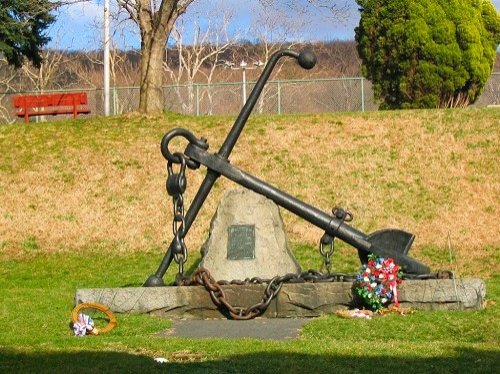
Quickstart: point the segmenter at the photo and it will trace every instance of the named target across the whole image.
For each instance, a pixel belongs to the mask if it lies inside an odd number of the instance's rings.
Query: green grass
[[[401,228],[416,235],[412,256],[426,259],[433,268],[447,267],[441,252],[447,253],[449,236],[458,263],[466,276],[481,272],[487,276],[498,271],[498,267],[490,267],[487,248],[499,249],[500,237],[495,225],[500,204],[499,175],[500,109],[441,110],[272,116],[251,116],[231,156],[232,164],[327,212],[335,206],[345,207],[354,214],[353,226],[367,233],[388,227]],[[233,122],[233,117],[193,117],[167,113],[152,117],[138,115],[46,123],[0,126],[0,251],[7,256],[40,251],[80,250],[89,246],[110,246],[120,251],[138,250],[143,251],[159,247],[169,234],[165,229],[173,217],[169,199],[164,193],[165,161],[158,150],[161,137],[172,127],[185,127],[200,137],[208,138],[211,153],[217,151]],[[187,239],[190,250],[196,253],[206,238],[211,218],[225,190],[236,187],[233,183],[221,177],[212,190]],[[303,220],[285,211],[283,217],[292,243],[316,246],[322,233]],[[188,172],[187,204],[192,199],[206,171],[201,169]],[[185,141],[176,141],[173,150],[184,150]]]
[[[498,327],[500,286],[499,278],[491,278],[488,282],[488,307],[482,311],[420,312],[405,316],[390,315],[369,321],[341,319],[335,316],[326,316],[314,319],[303,327],[300,338],[292,341],[263,341],[251,339],[188,339],[159,337],[154,335],[172,326],[170,320],[144,315],[117,315],[118,326],[108,334],[81,338],[73,336],[68,326],[74,293],[77,288],[96,287],[117,287],[140,284],[155,268],[158,259],[154,253],[130,253],[114,255],[95,250],[85,254],[71,253],[46,255],[38,254],[22,259],[1,260],[0,265],[0,322],[2,329],[0,336],[0,372],[72,372],[155,372],[161,370],[172,372],[256,373],[349,372],[371,372],[375,367],[387,372],[435,372],[450,373],[473,372],[495,372],[500,352]],[[154,357],[166,357],[170,363],[161,365],[154,362]],[[304,257],[310,248],[297,249]]]
[[[298,341],[279,341],[165,338],[154,335],[172,326],[169,320],[143,315],[117,315],[119,326],[105,336],[74,338],[68,326],[76,288],[139,286],[157,267],[170,238],[171,202],[164,190],[165,162],[159,153],[159,142],[166,130],[181,126],[209,139],[210,151],[216,152],[234,119],[227,117],[189,117],[169,113],[154,117],[141,116],[102,118],[52,123],[0,126],[0,347],[0,372],[167,372],[262,373],[398,372],[479,373],[498,371],[499,353],[500,239],[498,231],[500,109],[473,109],[447,111],[414,111],[286,116],[252,116],[231,157],[232,164],[327,212],[336,204],[347,208],[356,216],[352,224],[366,233],[390,226],[408,230],[418,235],[410,254],[435,269],[457,267],[461,275],[484,277],[487,283],[487,308],[481,311],[421,312],[406,316],[388,316],[365,321],[326,316],[312,320],[303,328]],[[316,245],[323,233],[285,211],[283,215],[294,253],[303,269],[320,269],[323,264]],[[223,191],[235,186],[222,179],[215,186],[186,240],[191,253],[187,267],[192,272],[199,260],[198,249],[206,238],[210,220]],[[333,271],[355,272],[359,266],[355,249],[338,242],[333,260]],[[206,170],[189,171],[187,201],[192,197]],[[154,362],[153,357],[167,357],[170,362],[161,366]],[[176,270],[173,265],[166,274],[167,281],[174,278]]]

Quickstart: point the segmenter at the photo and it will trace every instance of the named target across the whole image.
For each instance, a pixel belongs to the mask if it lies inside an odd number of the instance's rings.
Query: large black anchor
[[[144,286],[164,286],[163,277],[172,261],[179,256],[187,256],[183,240],[215,182],[222,175],[243,186],[270,199],[280,206],[299,216],[325,231],[326,242],[334,238],[338,238],[356,248],[362,263],[366,263],[368,255],[372,253],[384,257],[390,257],[401,266],[406,274],[429,274],[431,269],[407,255],[414,239],[413,234],[397,229],[381,230],[368,235],[348,225],[345,213],[341,210],[330,215],[268,184],[230,164],[228,158],[238,139],[249,116],[273,69],[280,58],[285,56],[294,57],[302,68],[311,69],[316,65],[316,57],[311,51],[305,50],[299,53],[292,50],[279,50],[272,55],[219,151],[214,154],[208,152],[208,142],[204,139],[199,139],[186,129],[177,128],[170,131],[163,138],[161,144],[161,152],[168,162],[169,168],[169,178],[167,182],[167,189],[170,195],[174,196],[174,216],[179,216],[179,227],[174,230],[175,236],[156,272],[147,279]],[[186,168],[195,169],[203,165],[208,168],[206,176],[185,215],[176,200],[184,192],[186,184],[183,172],[171,173],[173,164],[179,164],[182,172]],[[171,140],[176,137],[184,137],[189,143],[183,153],[171,153],[168,146]]]

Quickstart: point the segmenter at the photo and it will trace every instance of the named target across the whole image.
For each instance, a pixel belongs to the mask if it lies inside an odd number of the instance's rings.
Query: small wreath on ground
[[[117,326],[117,321],[115,317],[108,307],[102,304],[96,303],[83,303],[76,305],[71,314],[72,323],[71,326],[75,336],[83,336],[87,334],[96,335],[106,333],[110,331]],[[96,321],[100,322],[102,319],[107,324],[103,327],[96,327]],[[94,318],[92,318],[89,314],[93,314]],[[83,313],[85,310],[88,314]]]

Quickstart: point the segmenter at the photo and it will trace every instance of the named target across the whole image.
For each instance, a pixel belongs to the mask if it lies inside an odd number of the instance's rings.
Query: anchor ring
[[[179,152],[172,153],[169,149],[169,144],[172,139],[176,137],[180,136],[184,138],[190,143],[195,145],[205,150],[209,147],[205,138],[198,139],[193,133],[186,129],[182,128],[175,128],[165,134],[165,135],[162,139],[160,148],[163,156],[166,160],[172,163],[179,164],[182,162],[181,157]],[[190,169],[194,169],[199,168],[200,164],[186,157],[186,161],[187,165]]]

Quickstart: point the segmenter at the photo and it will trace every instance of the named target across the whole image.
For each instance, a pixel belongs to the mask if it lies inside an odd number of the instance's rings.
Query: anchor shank
[[[193,144],[189,144],[185,150],[185,154],[192,159],[207,167],[210,171],[214,171],[224,176],[240,185],[249,189],[270,199],[280,206],[299,216],[317,227],[321,228],[332,237],[336,237],[360,250],[371,252],[383,257],[392,257],[399,264],[404,267],[406,272],[414,274],[426,274],[431,271],[428,267],[409,257],[404,254],[382,248],[371,243],[368,239],[367,235],[356,229],[350,226],[343,221],[320,210],[310,205],[247,173],[230,164],[228,160],[217,154],[213,155]]]
[[[360,231],[346,224],[340,220],[308,204],[245,172],[232,165],[225,159],[217,155],[213,155],[194,145],[190,144],[186,149],[185,154],[192,159],[207,167],[209,170],[213,170],[238,184],[266,197],[273,201],[278,205],[301,217],[312,224],[322,229],[331,235],[339,238],[349,244],[359,249],[368,250],[372,247],[371,243],[366,240],[366,235]]]

